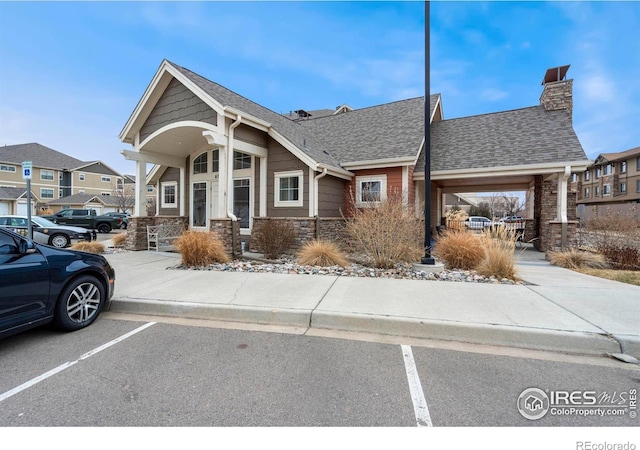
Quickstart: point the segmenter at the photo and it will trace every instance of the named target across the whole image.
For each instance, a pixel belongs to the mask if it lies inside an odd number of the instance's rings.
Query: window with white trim
[[[603,195],[610,195],[611,193],[611,185],[604,185],[603,188]]]
[[[42,180],[53,181],[54,179],[54,172],[51,170],[41,169],[40,174],[40,179]]]
[[[584,198],[589,198],[590,196],[590,189],[589,187],[585,187],[584,190]]]
[[[276,207],[299,207],[303,206],[303,171],[298,171],[278,172],[274,173],[275,184],[274,205]]]
[[[356,177],[356,206],[365,206],[379,203],[387,199],[387,175],[382,175],[366,176]]]
[[[595,186],[595,195],[596,197],[600,196],[600,188],[599,186]]]
[[[590,171],[588,170],[584,172],[584,181],[589,181],[590,179]]]
[[[43,200],[45,198],[49,199],[53,199],[54,197],[54,189],[46,188],[41,188],[40,191],[40,196]]]
[[[164,208],[173,208],[177,207],[177,182],[173,181],[169,182],[161,183],[161,206]]]
[[[598,178],[601,176],[602,172],[602,167],[598,166],[595,170],[595,177]]]
[[[15,173],[16,171],[16,166],[6,165],[2,164],[4,165],[0,165],[0,171],[4,172],[8,172]]]
[[[242,152],[234,151],[233,156],[234,160],[233,161],[233,170],[250,169],[251,167],[251,155]]]
[[[637,180],[636,183],[636,192],[639,193],[640,193],[640,180]]]
[[[208,152],[204,152],[194,159],[193,164],[193,174],[198,174],[207,173],[208,167]]]
[[[610,164],[608,164],[604,166],[604,175],[610,175],[612,172],[612,165]]]
[[[106,176],[102,176],[101,179],[102,182],[111,182],[111,177]]]
[[[79,176],[79,181],[85,181],[85,175],[84,173],[80,173]]]
[[[620,164],[620,173],[626,173],[627,171],[627,163],[626,161],[622,161]]]
[[[212,153],[212,172],[214,173],[218,173],[219,171],[220,156],[220,152],[218,149],[214,149]]]
[[[620,185],[620,193],[622,194],[626,194],[627,190],[627,183],[625,182],[621,182]]]

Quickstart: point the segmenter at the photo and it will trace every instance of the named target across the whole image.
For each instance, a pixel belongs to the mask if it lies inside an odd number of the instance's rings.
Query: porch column
[[[143,160],[136,160],[136,172],[135,195],[134,216],[139,217],[147,217],[147,207],[146,196],[147,192],[146,183],[146,162]]]
[[[561,224],[561,242],[562,248],[566,248],[567,244],[567,228],[568,220],[567,211],[568,179],[571,174],[571,166],[565,166],[564,173],[558,175],[557,210],[557,219]]]
[[[259,217],[267,217],[267,157],[265,156],[259,158],[260,172],[260,182],[259,205]]]
[[[185,206],[186,198],[186,188],[187,190],[186,181],[186,171],[185,167],[179,167],[180,175],[180,187],[179,191],[180,195],[180,202],[179,200],[180,208],[180,216],[186,216],[186,204]]]

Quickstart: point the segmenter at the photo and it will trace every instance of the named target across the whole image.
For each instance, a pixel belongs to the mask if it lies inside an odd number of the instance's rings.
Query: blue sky
[[[121,173],[134,173],[135,165],[119,155],[127,147],[117,137],[164,57],[275,111],[330,108],[345,104],[358,108],[424,95],[424,2],[10,2],[0,1],[0,145],[37,142],[84,160],[100,159]],[[640,145],[640,2],[431,2],[431,93],[441,92],[446,119],[538,105],[545,69],[571,63],[568,78],[574,78],[574,127],[588,157],[595,158],[599,153],[623,151]]]

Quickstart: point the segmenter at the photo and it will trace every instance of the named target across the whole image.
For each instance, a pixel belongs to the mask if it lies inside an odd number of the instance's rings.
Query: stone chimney
[[[546,111],[561,110],[566,110],[570,120],[572,120],[572,109],[573,105],[572,94],[572,79],[566,80],[566,73],[571,65],[566,65],[553,68],[547,70],[543,79],[542,84],[544,86],[543,91],[540,97],[540,103],[544,106]]]

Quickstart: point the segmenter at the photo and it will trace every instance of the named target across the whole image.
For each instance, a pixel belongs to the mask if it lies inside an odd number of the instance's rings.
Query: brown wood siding
[[[263,132],[261,131],[243,124],[234,129],[234,139],[235,139],[249,143],[265,148],[267,147],[268,136]]]
[[[408,205],[412,208],[415,203],[415,183],[413,179],[414,169],[415,171],[415,166],[409,166],[408,169]]]
[[[267,191],[267,217],[309,217],[309,173],[308,166],[294,156],[280,144],[270,139],[268,146]],[[274,207],[274,172],[294,171],[295,170],[302,170],[303,174],[303,207]]]
[[[330,176],[326,176],[318,180],[318,217],[341,217],[341,210],[344,204],[345,199],[344,195],[345,191],[346,180]]]
[[[154,132],[163,127],[171,123],[186,120],[190,120],[208,123],[212,125],[217,125],[217,116],[216,112],[183,85],[174,78],[169,84],[142,127],[140,131],[140,137],[141,141],[145,139]]]
[[[160,208],[159,209],[159,215],[165,215],[174,216],[179,215],[180,207],[180,169],[178,168],[168,167],[163,174],[160,179],[158,183],[158,189],[162,188],[162,183],[173,181],[177,182],[176,196],[177,204],[177,208],[162,208],[162,191],[160,190],[160,194],[158,200]]]

